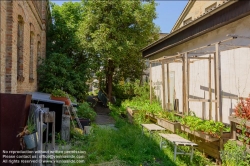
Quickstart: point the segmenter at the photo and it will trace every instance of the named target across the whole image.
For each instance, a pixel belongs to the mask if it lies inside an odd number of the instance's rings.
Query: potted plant
[[[79,104],[77,108],[77,114],[79,118],[80,122],[82,125],[82,127],[87,126],[89,126],[91,123],[91,121],[94,121],[96,117],[97,114],[96,113],[92,107],[91,107],[89,103],[85,102],[80,104]]]
[[[56,100],[65,102],[65,105],[70,105],[71,103],[70,98],[69,100],[69,96],[65,91],[58,89],[54,89],[51,93],[51,98],[52,100]]]
[[[36,130],[36,127],[33,115],[30,117],[28,117],[27,125],[24,127],[23,131],[18,134],[17,137],[21,138],[20,139],[20,144],[23,150],[24,149],[32,149],[36,147],[37,146],[38,138],[38,134]]]

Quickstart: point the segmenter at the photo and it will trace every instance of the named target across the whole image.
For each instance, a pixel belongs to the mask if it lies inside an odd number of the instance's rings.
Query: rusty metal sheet
[[[0,93],[0,134],[1,132],[0,141],[0,148],[1,154],[0,153],[1,161],[2,164],[3,150],[4,150],[8,151],[13,150],[17,151],[20,150],[19,138],[16,137],[18,133],[22,131],[26,124],[29,113],[31,100],[31,95],[23,94],[6,94]],[[20,165],[18,164],[3,164],[6,165]]]

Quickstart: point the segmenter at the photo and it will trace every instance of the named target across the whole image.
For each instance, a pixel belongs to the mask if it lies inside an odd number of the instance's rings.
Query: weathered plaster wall
[[[231,23],[212,31],[195,38],[184,43],[180,44],[176,46],[163,51],[149,58],[150,60],[159,58],[164,56],[168,56],[177,55],[178,51],[180,53],[188,51],[194,49],[213,43],[221,41],[227,38],[226,35],[229,34],[235,34],[245,36],[250,36],[249,32],[250,30],[250,15]],[[248,41],[244,40],[241,41],[244,42],[248,43]],[[239,42],[236,44],[245,44]]]
[[[219,4],[222,4],[224,0],[210,0],[206,1],[196,1],[193,5],[189,12],[186,16],[183,21],[185,21],[185,20],[190,18],[191,17],[192,17],[192,21],[193,20],[198,17],[200,17],[204,12],[205,14],[205,9],[215,3],[216,3],[218,7]],[[184,25],[182,21],[181,27],[182,26]]]
[[[223,95],[231,95],[243,97],[248,97],[250,90],[250,48],[240,48],[238,49],[230,50],[221,52],[221,73],[222,87]],[[250,36],[250,15],[237,21],[215,30],[196,38],[172,48],[164,51],[149,59],[158,58],[164,56],[176,55],[178,51],[179,53],[183,52],[198,48],[202,46],[221,41],[227,38],[226,35],[229,34],[235,34],[245,36]],[[200,60],[190,64],[190,95],[197,97],[202,98],[208,99],[208,90],[206,89],[208,86],[208,60]],[[175,84],[176,98],[179,99],[179,107],[182,112],[182,64],[178,63],[171,63],[170,66],[170,71],[175,71]],[[237,101],[234,99],[230,99],[227,97],[222,100],[223,117],[223,122],[228,123],[228,118]],[[190,102],[189,106],[191,110],[195,112],[197,116],[202,117],[202,110],[205,110],[204,114],[205,118],[208,118],[208,103],[196,102]],[[153,67],[153,82],[156,82],[157,80],[161,80],[161,66],[156,68]],[[250,40],[238,39],[226,43],[234,45],[235,44],[243,45],[250,44]],[[213,68],[213,59],[212,62],[212,89],[214,89]],[[215,118],[214,108],[213,104],[213,112],[212,116]],[[156,73],[160,73],[158,77],[154,76]],[[214,99],[214,92],[212,95]]]

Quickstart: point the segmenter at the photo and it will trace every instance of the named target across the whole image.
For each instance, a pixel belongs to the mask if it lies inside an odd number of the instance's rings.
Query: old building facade
[[[45,57],[46,53],[46,29],[48,20],[49,12],[49,0],[10,0],[6,1],[0,1],[0,25],[1,31],[0,64],[1,62],[0,71],[0,93],[21,93],[32,92],[37,90],[37,71],[38,59],[41,57]]]
[[[229,124],[228,116],[232,113],[235,106],[240,97],[245,98],[249,96],[250,88],[250,78],[250,50],[249,46],[250,42],[250,1],[219,0],[215,1],[192,1],[190,0],[172,29],[171,33],[146,47],[142,50],[143,56],[151,61],[151,86],[157,96],[162,103],[163,108],[177,111],[184,114],[189,110],[195,113],[199,118],[217,120]],[[216,63],[216,55],[218,59]]]

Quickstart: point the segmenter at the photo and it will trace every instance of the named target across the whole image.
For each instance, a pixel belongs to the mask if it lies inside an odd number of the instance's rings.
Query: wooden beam
[[[217,85],[216,87],[217,79],[216,64],[216,53],[214,53],[214,83],[215,87],[214,90],[215,100],[217,101]],[[215,121],[218,121],[218,116],[217,107],[217,103],[216,101],[215,104]]]
[[[228,34],[227,37],[233,37],[234,39],[239,38],[250,39],[250,36],[243,36],[232,34]]]
[[[189,86],[190,80],[190,63],[191,63],[190,59],[187,59],[187,100],[189,97],[189,91],[190,93],[189,89],[190,90]],[[189,109],[189,104],[188,107]]]
[[[237,100],[240,98],[238,97],[232,96],[228,96],[222,95],[222,98],[232,99]],[[247,98],[242,98],[245,99]]]
[[[223,46],[237,48],[250,48],[250,45],[234,45],[222,43],[219,45]]]
[[[222,107],[221,103],[222,105],[221,98],[222,100],[221,95],[221,62],[220,58],[221,60],[219,49],[219,44],[218,42],[215,46],[216,52],[216,79],[217,95],[216,94],[217,98],[217,107],[216,109],[219,115],[219,121],[222,122]]]
[[[183,55],[182,59],[183,57],[182,64],[182,113],[184,116],[185,108],[185,85],[184,87],[185,83],[185,59]]]
[[[212,94],[211,83],[211,55],[209,55],[209,59],[208,63],[209,69],[207,70],[209,70],[208,74],[209,80],[208,78],[209,82],[208,81],[209,86],[208,84],[209,90],[209,101],[210,99],[209,106],[209,120],[213,119],[212,118],[212,100],[211,102],[212,98]]]
[[[163,110],[166,110],[166,106],[165,93],[165,66],[163,65],[165,65],[163,61],[162,62],[162,82],[163,96],[162,102],[163,106]]]
[[[169,63],[167,63],[167,86],[168,96],[168,100],[167,107],[168,105],[168,110],[170,110],[170,78],[169,67]]]
[[[189,59],[206,59],[204,60],[208,59],[209,60],[211,58],[207,57],[189,57]],[[212,57],[212,59],[213,59],[213,58]]]
[[[182,55],[178,54],[177,55],[167,56],[163,56],[164,59],[175,58],[180,57],[180,59]]]
[[[189,52],[188,55],[191,56],[198,55],[199,56],[209,54],[214,53],[214,51],[210,52],[212,51],[208,52]]]
[[[208,47],[210,47],[216,45],[218,42],[216,43],[208,44],[208,45],[197,48],[196,48],[192,50],[186,51],[190,53],[194,51]],[[223,40],[218,43],[221,43],[229,41],[235,38],[231,37],[229,38],[228,38],[224,40]]]
[[[150,61],[150,105],[152,102],[152,64]]]
[[[197,102],[217,102],[217,100],[201,99],[199,99],[189,98],[188,101]]]
[[[188,113],[188,108],[189,110],[188,105],[189,105],[188,102],[188,95],[189,97],[188,90],[188,58],[187,51],[184,55],[184,65],[185,71],[184,75],[185,79],[183,80],[185,80],[184,84],[185,88],[185,112]]]

